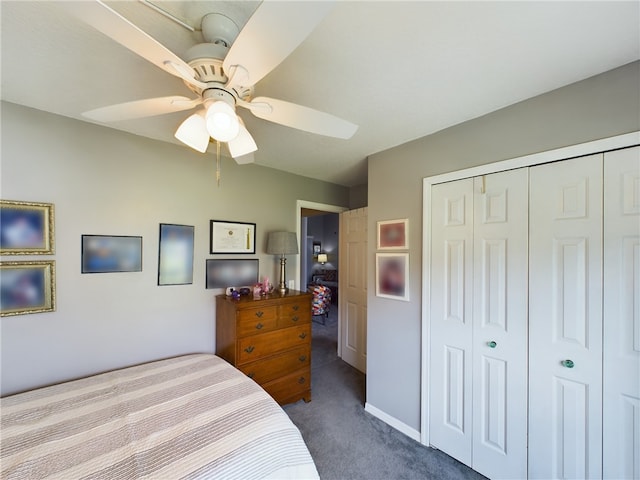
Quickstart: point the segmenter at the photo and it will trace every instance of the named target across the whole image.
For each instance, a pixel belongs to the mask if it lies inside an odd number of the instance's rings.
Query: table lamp
[[[290,254],[297,254],[299,253],[296,235],[296,232],[271,232],[268,234],[267,245],[267,254],[280,255],[280,279],[279,290],[281,295],[285,295],[289,289],[286,286],[286,275],[285,270],[286,260],[285,255]]]

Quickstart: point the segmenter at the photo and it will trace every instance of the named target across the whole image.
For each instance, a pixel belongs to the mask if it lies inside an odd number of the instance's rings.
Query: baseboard
[[[404,434],[416,441],[420,442],[421,437],[420,432],[410,427],[404,423],[368,403],[365,403],[365,411],[369,413]]]

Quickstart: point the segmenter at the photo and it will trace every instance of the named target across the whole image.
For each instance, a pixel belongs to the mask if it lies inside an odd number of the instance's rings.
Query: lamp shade
[[[206,119],[206,128],[211,137],[221,142],[227,142],[233,139],[238,135],[240,126],[237,116],[231,106],[223,101],[215,101],[207,108]]]
[[[204,154],[208,146],[210,137],[205,124],[204,111],[201,112],[195,113],[186,119],[179,127],[175,134],[175,138],[176,138],[190,147]]]
[[[317,259],[319,263],[323,264],[327,263],[328,259],[328,255],[325,253],[325,254],[320,253],[322,254],[318,254]]]
[[[296,232],[271,232],[268,234],[267,245],[267,253],[269,254],[278,255],[295,254],[299,253]]]

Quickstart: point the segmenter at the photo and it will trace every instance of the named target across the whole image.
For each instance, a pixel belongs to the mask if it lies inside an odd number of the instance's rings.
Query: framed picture
[[[258,282],[259,274],[259,259],[206,259],[206,289],[251,286]]]
[[[401,220],[377,221],[377,249],[408,249],[408,219],[399,219]]]
[[[194,230],[193,226],[178,225],[172,224],[160,224],[159,241],[158,280],[158,285],[184,285],[193,283]]]
[[[81,269],[82,273],[138,272],[142,271],[142,236],[114,236],[92,235],[82,235],[82,265]]]
[[[55,260],[42,261],[0,262],[0,317],[24,314],[50,312],[55,310]]]
[[[245,254],[255,254],[256,223],[230,222],[215,220],[210,220],[210,254],[217,254],[238,253]]]
[[[54,205],[47,203],[24,202],[4,200],[0,200],[0,239],[0,255],[21,255],[54,254]]]
[[[317,257],[320,253],[321,251],[321,243],[319,242],[313,242],[313,255]]]
[[[376,296],[400,300],[409,301],[409,253],[376,253]]]

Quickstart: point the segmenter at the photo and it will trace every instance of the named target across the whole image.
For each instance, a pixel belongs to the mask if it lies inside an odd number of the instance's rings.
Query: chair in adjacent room
[[[328,317],[331,303],[331,290],[329,287],[322,285],[313,285],[308,288],[308,291],[313,294],[312,305],[312,319],[316,317],[321,317],[321,322],[324,326]]]

